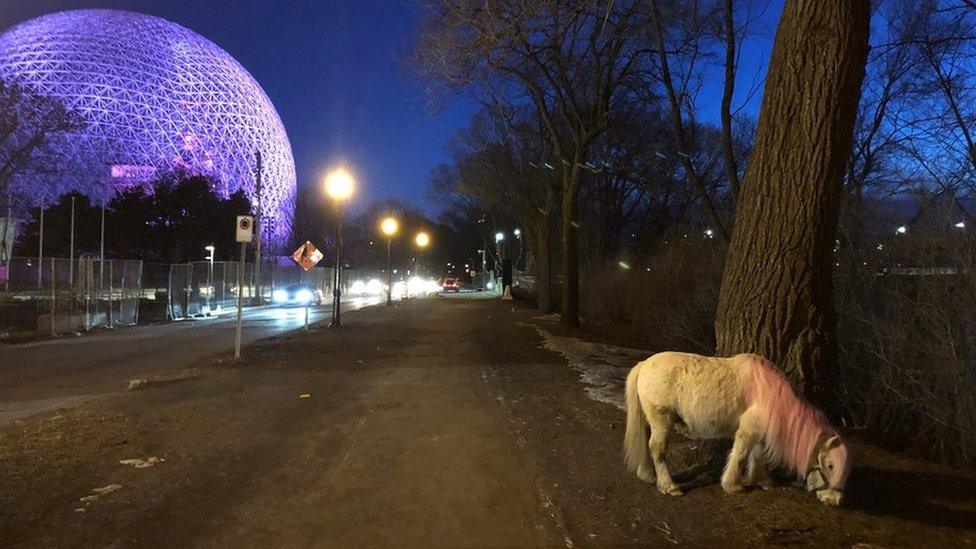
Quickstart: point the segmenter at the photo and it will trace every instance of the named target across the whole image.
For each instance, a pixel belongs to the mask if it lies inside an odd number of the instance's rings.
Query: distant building
[[[47,167],[48,173],[20,177],[51,177],[94,198],[104,195],[105,189],[124,188],[152,182],[159,173],[176,168],[211,177],[224,197],[242,188],[253,204],[255,197],[255,151],[260,150],[264,161],[262,197],[268,235],[272,243],[283,242],[290,234],[295,204],[296,173],[289,140],[274,106],[252,75],[226,52],[207,39],[179,25],[157,17],[115,10],[78,10],[47,15],[22,23],[0,34],[0,77],[30,86],[40,94],[59,98],[71,109],[81,114],[88,125],[82,132],[57,136],[52,144],[56,165]],[[32,181],[19,182],[28,189]]]

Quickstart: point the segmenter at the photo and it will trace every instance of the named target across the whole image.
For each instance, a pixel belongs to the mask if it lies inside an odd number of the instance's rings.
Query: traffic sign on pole
[[[241,249],[240,260],[238,264],[237,307],[237,320],[235,334],[235,359],[239,359],[242,335],[243,299],[244,273],[244,265],[246,258],[246,245],[251,242],[253,235],[254,218],[251,216],[237,216],[235,228],[236,228],[236,241],[241,244]]]
[[[241,243],[249,243],[252,241],[254,233],[254,216],[244,215],[242,216],[237,216],[236,223],[236,242]]]
[[[313,268],[317,263],[323,259],[323,254],[309,241],[305,241],[292,255],[292,259],[307,272]]]

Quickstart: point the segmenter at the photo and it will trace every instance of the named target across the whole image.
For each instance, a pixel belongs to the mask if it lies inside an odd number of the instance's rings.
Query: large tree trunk
[[[537,306],[542,313],[548,314],[553,311],[552,292],[551,257],[549,220],[547,216],[537,215],[533,234],[535,238],[534,263],[538,301]]]
[[[786,3],[775,38],[752,156],[738,201],[733,236],[727,258],[716,318],[717,349],[722,356],[749,351],[764,355],[780,367],[811,398],[824,404],[826,394],[833,390],[836,371],[836,321],[832,283],[833,253],[844,167],[848,159],[868,49],[870,6],[869,0],[791,0]]]
[[[571,167],[563,167],[567,170],[564,179],[564,189],[562,197],[562,230],[563,270],[561,316],[561,322],[565,325],[579,328],[579,241],[578,234],[579,228],[578,211],[580,176],[578,159],[582,156],[576,154]]]

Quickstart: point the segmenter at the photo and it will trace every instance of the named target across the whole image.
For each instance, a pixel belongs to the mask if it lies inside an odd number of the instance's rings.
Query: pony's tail
[[[649,433],[649,425],[642,410],[638,394],[637,379],[643,363],[638,363],[628,374],[625,387],[625,394],[627,411],[626,430],[624,440],[624,453],[627,469],[633,472],[646,471],[650,468],[648,443]]]

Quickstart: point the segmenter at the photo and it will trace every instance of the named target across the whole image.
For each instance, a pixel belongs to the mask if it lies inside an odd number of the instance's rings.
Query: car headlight
[[[381,281],[377,279],[372,279],[366,284],[365,291],[368,295],[377,296],[383,294],[383,285]]]
[[[275,289],[272,294],[272,300],[275,302],[286,302],[288,299],[287,292],[282,289]]]
[[[354,295],[358,295],[366,293],[367,287],[365,283],[361,280],[356,280],[350,285],[349,293]]]
[[[313,295],[311,291],[307,289],[300,289],[296,294],[296,298],[298,302],[304,303],[308,303],[312,301]]]

